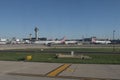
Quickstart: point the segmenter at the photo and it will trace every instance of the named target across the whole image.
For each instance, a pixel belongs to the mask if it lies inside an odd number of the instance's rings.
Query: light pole
[[[113,54],[115,51],[115,30],[113,30]]]

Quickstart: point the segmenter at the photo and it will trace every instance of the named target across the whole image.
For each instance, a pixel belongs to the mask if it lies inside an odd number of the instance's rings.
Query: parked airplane
[[[77,44],[78,42],[79,41],[71,40],[69,41],[65,41],[65,44]]]
[[[46,45],[53,44],[60,44],[65,43],[65,37],[61,40],[53,40],[47,41],[49,40],[45,41],[35,41],[34,44],[42,44]]]
[[[110,44],[111,42],[112,41],[106,40],[98,40],[94,38],[92,38],[92,43],[97,44]]]

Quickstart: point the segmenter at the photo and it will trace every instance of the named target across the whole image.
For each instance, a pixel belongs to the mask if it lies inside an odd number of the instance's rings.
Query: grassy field
[[[86,51],[91,52],[111,52],[112,50],[108,48],[98,48],[100,49],[96,48],[90,49],[91,48],[82,49],[84,48],[77,49],[79,48],[75,49],[75,48],[70,49],[72,48],[63,49],[65,48],[61,49],[54,48],[50,49],[46,49],[41,51],[41,49],[34,49],[20,50],[3,52],[0,52],[0,60],[9,61],[24,61],[25,57],[29,55],[31,55],[33,57],[31,61],[34,62],[42,62],[57,63],[75,63],[90,64],[120,64],[120,54],[104,54],[96,53],[98,54],[92,53],[82,54],[84,55],[92,57],[92,59],[84,59],[82,60],[78,58],[54,58],[56,57],[56,53],[55,53],[56,51],[60,53],[63,51],[69,51],[67,52],[73,51],[78,52],[76,51],[81,51],[86,52],[84,51],[88,52]],[[53,53],[47,53],[49,52],[55,52]],[[79,55],[83,53],[78,53],[80,54],[76,54]],[[117,53],[119,50],[118,48]]]

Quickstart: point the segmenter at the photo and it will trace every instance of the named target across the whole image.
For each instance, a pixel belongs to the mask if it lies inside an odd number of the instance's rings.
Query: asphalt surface
[[[120,65],[112,65],[90,64],[69,64],[72,66],[70,66],[64,70],[60,72],[57,76],[52,77],[48,77],[47,74],[54,70],[64,64],[58,63],[46,63],[30,62],[17,62],[11,61],[13,62],[9,61],[0,61],[0,80],[120,80]]]
[[[0,50],[5,50],[18,49],[23,49],[34,48],[32,49],[37,48],[44,48],[42,49],[47,48],[113,48],[113,45],[112,44],[104,45],[99,44],[99,45],[92,44],[84,45],[55,45],[49,46],[37,44],[7,44],[5,45],[0,45]],[[114,45],[114,47],[119,48],[120,48],[120,45],[119,44],[117,45],[118,44]]]
[[[50,47],[48,46],[36,44],[14,44],[16,45],[11,44],[8,44],[4,45],[0,45],[0,52],[34,52],[49,53],[61,53],[59,52],[64,53],[70,53],[70,51],[65,51],[61,50],[61,51],[52,50],[42,51],[36,49],[45,49],[48,48],[46,49],[51,48],[109,48],[113,49],[113,46],[111,45],[92,45],[94,44],[88,45],[54,45]],[[93,53],[102,54],[114,54],[112,53],[120,54],[120,52],[101,52],[103,51],[99,52],[90,52],[86,51],[88,52],[79,51],[75,51],[76,54],[78,54],[82,53],[83,55],[83,53],[86,54],[90,53],[88,54],[92,53],[93,55]],[[115,44],[116,48],[120,48],[120,45],[116,45]],[[25,50],[20,50],[23,49]],[[30,49],[32,50],[27,50]],[[33,50],[34,49],[36,50]]]
[[[0,61],[0,80],[76,80],[74,79],[70,79],[56,78],[45,77],[44,75],[45,75],[52,70],[57,67],[61,65],[62,64],[58,64],[44,63],[40,63],[26,62],[16,62],[4,61]],[[17,74],[19,75],[16,75]]]
[[[0,45],[0,50],[9,50],[18,49],[22,49],[35,48],[48,48],[48,47],[44,45],[41,45],[37,44],[39,45],[35,44],[8,44],[4,45]]]
[[[57,78],[53,78],[41,77],[35,77],[25,76],[21,76],[13,75],[15,76],[11,75],[0,75],[0,80],[76,80],[74,79],[69,79]]]

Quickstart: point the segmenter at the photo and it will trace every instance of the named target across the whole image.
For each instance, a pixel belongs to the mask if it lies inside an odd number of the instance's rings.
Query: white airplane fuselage
[[[46,45],[51,44],[61,44],[63,42],[61,41],[36,41],[33,43],[38,44],[42,44]]]
[[[65,41],[65,44],[77,44],[77,41]]]
[[[92,43],[99,44],[110,44],[111,42],[112,41],[106,40],[100,40],[92,39]]]

